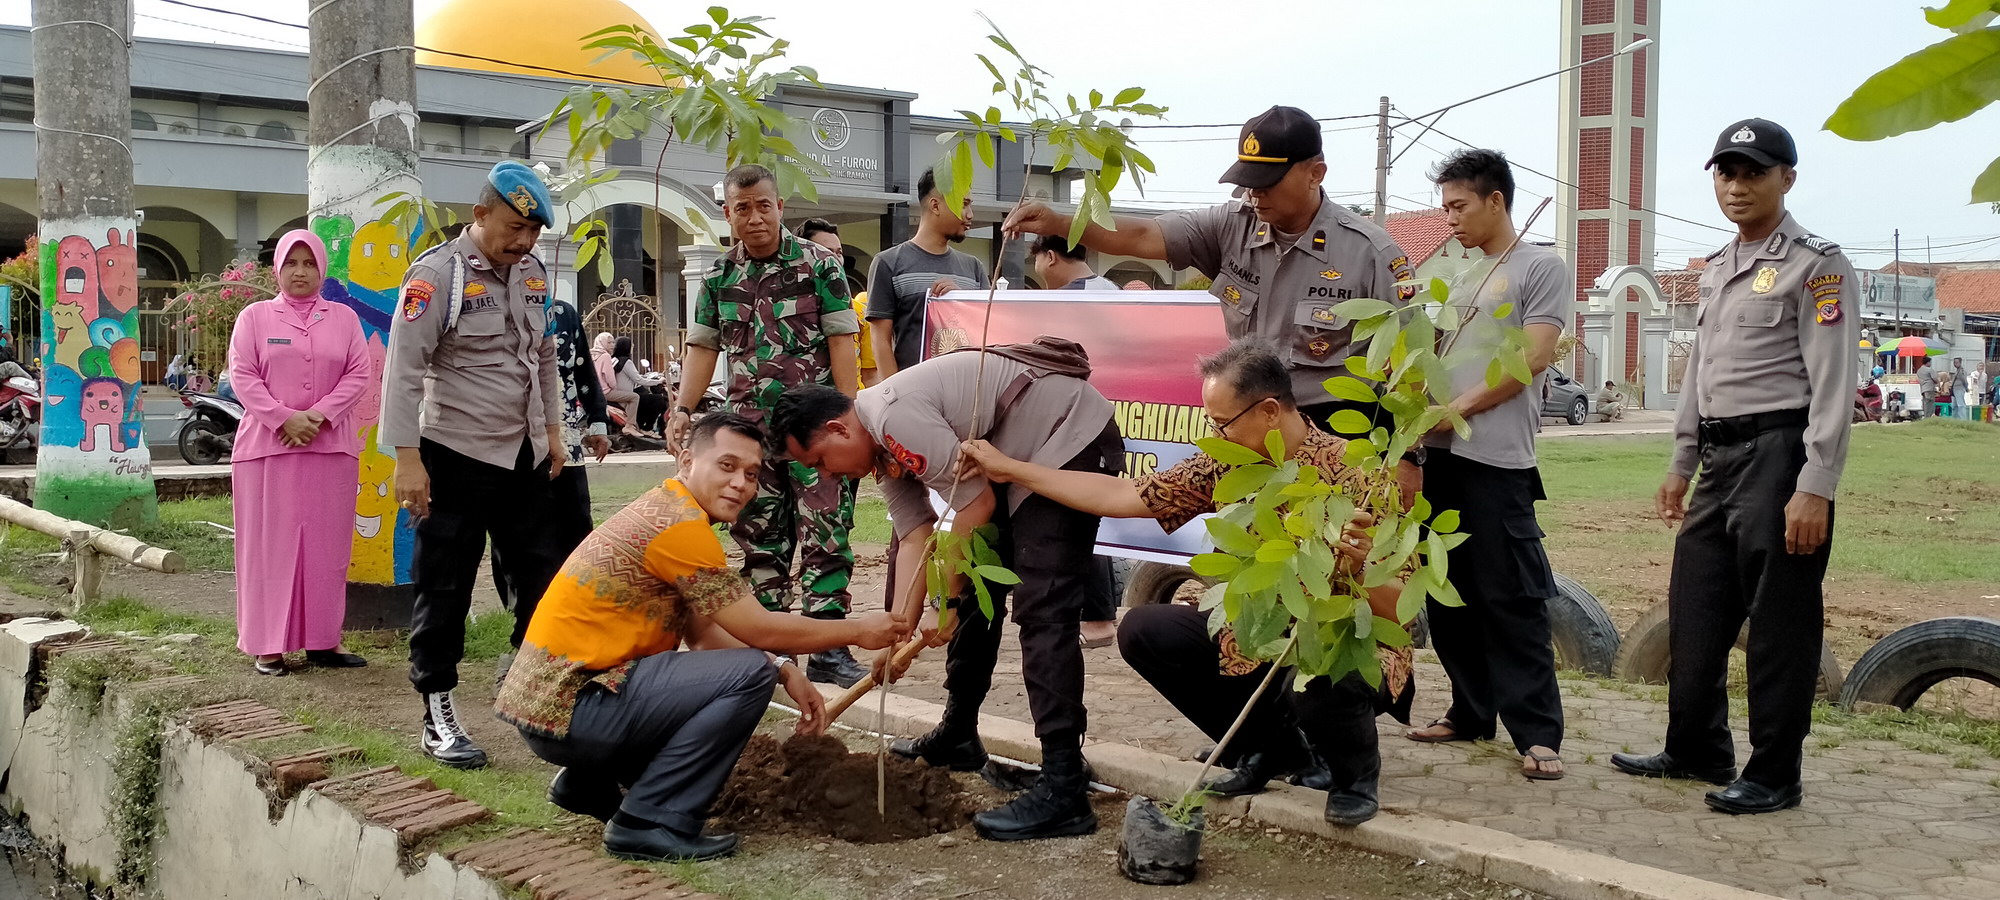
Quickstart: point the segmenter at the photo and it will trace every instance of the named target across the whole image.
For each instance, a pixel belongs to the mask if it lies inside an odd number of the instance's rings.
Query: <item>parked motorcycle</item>
[[[0,457],[20,446],[31,450],[38,444],[38,425],[42,400],[40,387],[34,379],[15,375],[0,383]]]
[[[178,433],[177,442],[180,456],[191,465],[216,465],[232,452],[235,435],[244,416],[244,407],[238,403],[215,394],[188,391],[181,394],[181,401],[186,408],[176,417],[184,421]]]

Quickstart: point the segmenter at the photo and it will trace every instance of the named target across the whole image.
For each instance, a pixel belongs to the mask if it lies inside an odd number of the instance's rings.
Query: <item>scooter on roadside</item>
[[[216,394],[186,391],[181,394],[181,401],[185,409],[175,417],[183,421],[177,436],[178,450],[183,459],[191,465],[217,465],[233,451],[233,442],[244,415],[244,409],[241,404]]]
[[[14,376],[0,382],[0,457],[19,447],[36,448],[39,438],[39,422],[42,399],[40,386],[32,377]]]

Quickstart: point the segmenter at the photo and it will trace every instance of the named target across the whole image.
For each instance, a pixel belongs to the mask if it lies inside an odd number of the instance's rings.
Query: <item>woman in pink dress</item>
[[[367,663],[342,645],[347,570],[351,554],[361,438],[352,412],[368,386],[371,363],[358,317],[349,307],[321,298],[327,252],[319,238],[302,228],[283,235],[276,247],[280,296],[248,305],[238,317],[230,344],[230,383],[247,412],[234,440],[232,475],[240,650],[255,657],[255,671],[270,676],[286,675],[285,653],[304,649],[309,664],[353,668]]]

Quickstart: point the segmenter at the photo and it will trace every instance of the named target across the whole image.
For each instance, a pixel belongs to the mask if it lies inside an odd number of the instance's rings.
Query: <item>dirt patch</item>
[[[876,757],[850,752],[840,740],[827,736],[793,736],[781,744],[775,738],[762,734],[753,736],[714,807],[714,817],[724,828],[832,837],[859,844],[911,839],[956,830],[969,822],[974,803],[946,771],[891,755],[887,760],[886,815],[878,814]]]

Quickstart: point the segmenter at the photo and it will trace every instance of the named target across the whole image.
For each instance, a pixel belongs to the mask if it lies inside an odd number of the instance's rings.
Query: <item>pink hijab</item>
[[[301,243],[307,246],[315,258],[323,284],[326,274],[328,254],[323,242],[317,235],[306,229],[294,229],[281,237],[277,243],[273,258],[275,267],[281,272],[284,263],[294,248]],[[281,282],[279,298],[293,306],[306,306],[320,299],[320,292],[317,288],[309,297],[295,297],[285,292]]]

